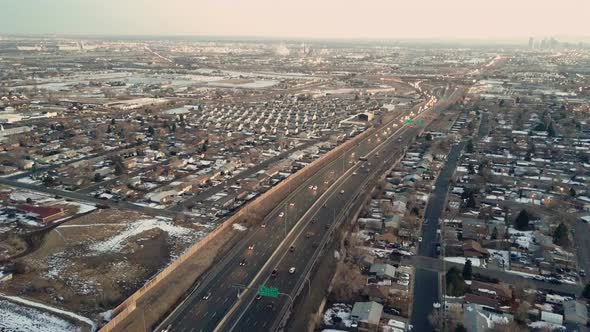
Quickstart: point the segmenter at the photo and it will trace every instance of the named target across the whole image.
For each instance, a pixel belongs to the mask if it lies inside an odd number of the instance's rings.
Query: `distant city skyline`
[[[445,1],[425,0],[418,3],[414,1],[384,0],[352,1],[324,0],[318,1],[306,0],[292,1],[256,0],[249,1],[213,0],[188,1],[180,0],[159,1],[153,0],[98,0],[17,0],[8,2],[0,13],[0,34],[124,35],[252,36],[288,38],[308,37],[316,38],[427,39],[447,38],[454,39],[507,39],[522,38],[525,44],[530,36],[537,38],[560,35],[590,37],[587,15],[590,11],[590,1],[580,0],[561,0],[557,6],[555,1],[512,0],[497,0],[491,5],[482,1],[452,0]]]

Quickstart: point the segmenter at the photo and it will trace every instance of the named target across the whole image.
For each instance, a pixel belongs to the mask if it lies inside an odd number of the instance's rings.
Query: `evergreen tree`
[[[553,236],[553,242],[558,245],[561,246],[565,246],[569,245],[568,232],[568,228],[562,221],[554,231]]]
[[[462,324],[460,323],[458,323],[454,331],[457,332],[468,332],[467,328]]]
[[[492,232],[491,237],[492,240],[496,240],[498,237],[498,231],[497,227],[494,227]]]
[[[569,193],[571,197],[575,197],[577,194],[574,188],[570,188]]]
[[[588,283],[585,287],[582,293],[582,297],[586,298],[586,299],[590,300],[590,283]]]
[[[522,231],[527,230],[529,229],[530,216],[527,211],[523,209],[524,210],[521,210],[516,219],[514,223],[515,228]]]
[[[464,295],[466,291],[465,283],[461,273],[458,268],[452,267],[446,274],[446,291],[447,295],[458,297]]]
[[[463,268],[462,275],[464,280],[471,280],[472,278],[472,265],[471,260],[467,259],[465,264]]]
[[[556,133],[554,128],[553,126],[553,122],[550,122],[547,128],[548,136],[551,137],[555,137]]]

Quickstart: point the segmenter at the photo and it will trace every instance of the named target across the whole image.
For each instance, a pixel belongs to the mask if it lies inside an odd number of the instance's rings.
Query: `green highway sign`
[[[404,121],[406,124],[412,124],[413,122],[413,120],[412,119],[409,119]]]
[[[423,120],[418,120],[417,123],[418,125],[422,125],[423,124]]]
[[[258,294],[262,296],[277,298],[278,296],[278,288],[271,287],[267,287],[263,285],[260,285],[258,289]]]

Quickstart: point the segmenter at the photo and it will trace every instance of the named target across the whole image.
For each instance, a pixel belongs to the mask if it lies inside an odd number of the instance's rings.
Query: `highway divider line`
[[[315,209],[318,209],[318,205],[320,205],[327,200],[327,194],[331,197],[335,192],[331,190],[336,186],[339,185],[347,175],[357,167],[357,163],[349,169],[332,184],[316,201],[304,214],[292,228],[285,238],[277,247],[259,271],[248,285],[248,288],[252,288],[266,268],[270,265],[272,261],[287,242],[285,240],[289,239],[298,228],[300,236],[306,225],[302,226],[302,222],[307,218],[309,213]],[[246,292],[244,292],[242,296],[238,299],[230,309],[224,316],[224,317],[218,324],[214,331],[215,332],[220,331],[220,329],[226,321],[237,308],[245,296]],[[288,243],[293,243],[293,240]]]
[[[350,178],[351,174],[348,173],[356,171],[359,167],[360,164],[356,163],[331,186],[300,219],[289,234],[288,234],[286,239],[290,237],[295,228],[300,227],[300,224],[307,216],[311,212],[319,209],[315,206],[320,200],[324,200],[324,195],[330,191],[334,185],[342,185],[344,181]],[[260,270],[253,280],[247,287],[251,289],[253,285],[275,257],[278,253],[285,245],[286,241],[283,241],[275,250],[271,256]],[[372,154],[378,149],[382,149],[385,144],[391,143],[393,139],[399,131],[405,131],[409,128],[405,125],[404,124],[392,133],[385,140],[367,154]],[[218,324],[215,330],[215,332],[219,331],[227,319],[237,308],[246,294],[246,291],[243,296],[239,299]],[[243,315],[252,302],[250,300],[246,308],[238,317],[233,326],[229,327],[230,332],[240,320]],[[289,242],[291,244],[295,242],[309,222],[309,219],[305,226],[302,227],[297,236]],[[351,201],[345,206],[348,207],[359,194],[357,193]],[[342,209],[338,217],[340,219],[346,209]],[[327,200],[337,192],[333,191],[325,200]],[[378,131],[386,127],[394,121],[395,119],[380,129]],[[287,252],[285,251],[279,262],[283,259]],[[336,223],[335,221],[331,226],[331,230]],[[363,185],[364,186],[369,181],[367,179]],[[324,245],[324,241],[318,250]],[[268,277],[264,280],[267,281]]]
[[[372,176],[367,177],[357,191],[352,200],[349,201],[339,214],[337,220],[330,227],[330,228],[326,234],[322,239],[322,243],[314,253],[311,259],[303,271],[308,271],[301,276],[307,276],[315,264],[318,256],[324,248],[327,242],[337,225],[340,225],[348,213],[348,209],[353,206],[356,200],[362,193],[364,191],[368,189],[367,187],[371,181],[370,179],[378,175],[382,171],[377,168],[372,172]],[[298,294],[304,284],[305,278],[299,278],[293,291],[290,295]],[[280,315],[281,319],[278,324],[282,323],[283,318],[287,313],[289,307],[283,304]],[[383,143],[391,143],[392,135]],[[278,330],[275,327],[277,321],[276,320],[271,331]],[[408,127],[405,127],[403,132],[407,131]],[[286,253],[285,251],[281,259],[285,257]],[[388,161],[392,158],[390,157],[385,161]],[[232,331],[235,325],[229,330]],[[383,148],[382,144],[379,148]],[[397,164],[400,158],[398,158]]]
[[[158,330],[162,329],[173,315],[178,313],[183,304],[193,296],[200,286],[210,283],[216,274],[223,269],[225,264],[216,264],[214,268],[207,272],[201,279],[202,281],[197,284],[197,286],[192,289],[189,294],[154,330]],[[267,214],[263,221],[267,221],[271,219],[295,196],[305,189],[309,182],[313,182],[313,178],[310,177],[298,187],[296,191],[292,192],[284,199],[271,211]],[[223,259],[224,263],[230,261],[236,253],[242,251],[251,238],[255,237],[255,231],[248,235],[248,241],[244,241],[241,245],[236,246],[231,250],[234,253],[230,255],[226,255]],[[353,149],[357,146],[355,145],[343,152],[342,156],[338,157],[331,161],[318,172],[321,172],[336,163]],[[329,192],[329,188],[324,192]],[[296,223],[293,228],[297,227]],[[323,196],[320,196],[319,200]],[[245,207],[246,209],[250,207]]]

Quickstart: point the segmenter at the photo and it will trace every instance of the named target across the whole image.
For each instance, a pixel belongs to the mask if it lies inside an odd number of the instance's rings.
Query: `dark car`
[[[275,268],[271,273],[271,278],[275,278],[277,276],[278,272]]]
[[[290,246],[289,250],[290,252],[294,252],[295,248],[294,246]]]

